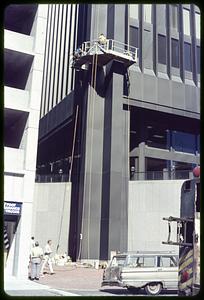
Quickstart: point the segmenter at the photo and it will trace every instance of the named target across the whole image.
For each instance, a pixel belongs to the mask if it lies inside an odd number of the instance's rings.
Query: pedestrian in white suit
[[[48,240],[46,245],[44,249],[44,259],[41,270],[41,277],[43,274],[44,269],[47,263],[48,267],[49,266],[51,276],[53,274],[54,274],[53,268],[52,265],[51,255],[52,251],[51,247],[52,241],[50,240]]]

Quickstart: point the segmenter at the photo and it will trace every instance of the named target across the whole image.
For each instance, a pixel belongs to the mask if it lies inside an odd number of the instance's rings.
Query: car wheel
[[[145,286],[145,290],[148,295],[156,295],[160,294],[161,290],[162,290],[162,286],[161,283],[149,283],[149,284]]]
[[[133,294],[138,292],[140,288],[132,287],[127,287],[128,292],[133,293]]]

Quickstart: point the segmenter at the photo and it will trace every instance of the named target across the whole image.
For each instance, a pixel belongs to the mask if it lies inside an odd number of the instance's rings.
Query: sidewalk
[[[15,276],[7,276],[4,281],[4,287],[5,293],[11,296],[77,296],[77,294],[75,294],[55,289],[47,285],[42,284],[28,279],[13,277]]]

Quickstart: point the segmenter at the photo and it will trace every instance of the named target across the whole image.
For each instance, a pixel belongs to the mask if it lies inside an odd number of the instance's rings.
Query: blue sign
[[[4,214],[9,215],[19,215],[19,216],[21,215],[21,211],[22,203],[16,202],[4,202]]]

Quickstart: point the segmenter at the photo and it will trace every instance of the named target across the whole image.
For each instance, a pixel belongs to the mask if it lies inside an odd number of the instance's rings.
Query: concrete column
[[[135,170],[133,178],[133,180],[138,180],[138,174],[139,164],[138,160],[139,160],[137,156],[135,159],[134,157],[135,163]]]
[[[111,130],[110,134],[111,138],[110,159],[110,171],[109,202],[109,251],[118,251],[122,252],[127,250],[127,214],[128,192],[129,173],[128,172],[129,155],[128,150],[128,133],[129,120],[128,116],[129,112],[123,110],[122,100],[123,88],[123,75],[113,73],[113,92],[112,97]]]
[[[83,114],[82,119],[83,126],[82,141],[81,173],[80,176],[78,209],[77,214],[76,236],[71,232],[77,244],[76,258],[87,259],[98,259],[100,250],[101,207],[102,189],[103,148],[104,116],[104,72],[103,68],[98,68],[96,69],[94,64],[93,68],[90,67],[89,72],[84,79],[86,82],[80,95],[78,95],[78,91],[75,91],[77,97],[85,98],[82,105]],[[103,21],[107,19],[107,4],[103,5],[91,5],[91,13],[88,17],[88,22],[90,22],[90,26],[87,32],[87,36],[90,36],[90,40],[97,39],[100,33],[104,33],[106,36],[107,27],[107,23]],[[70,250],[74,253],[75,252],[74,248]]]
[[[189,179],[194,179],[194,177],[193,172],[189,172]]]
[[[82,179],[83,185],[83,204],[81,200],[80,209],[82,212],[82,225],[81,225],[83,237],[81,243],[81,259],[108,259],[111,251],[127,251],[127,210],[128,188],[129,175],[128,170],[129,155],[128,150],[128,140],[129,112],[123,109],[123,76],[119,74],[113,73],[105,94],[105,98],[90,87],[89,90],[94,96],[93,98],[88,91],[86,118],[86,139],[84,153],[84,175]],[[99,74],[98,81],[102,82],[102,75]]]
[[[82,233],[81,248],[81,259],[99,259],[100,237],[100,230],[102,187],[102,177],[103,155],[103,145],[104,111],[104,100],[103,96],[99,94],[97,89],[103,85],[103,69],[97,69],[97,84],[93,87],[89,85],[87,95],[87,108],[85,112],[84,118],[86,118],[86,124],[85,143],[83,151],[84,161],[84,176],[81,178],[83,191],[81,191],[80,209],[82,217],[81,224],[81,230],[78,234]]]
[[[168,170],[169,169],[165,168],[163,170],[163,178],[164,180],[168,180],[169,178],[168,174]]]
[[[145,180],[145,143],[143,142],[139,144],[139,180]]]
[[[82,222],[81,226],[83,236],[81,242],[81,259],[106,259],[110,258],[110,251],[127,251],[127,213],[128,191],[128,183],[129,179],[128,168],[129,155],[128,150],[128,137],[129,115],[128,111],[123,110],[123,76],[118,69],[122,69],[117,64],[110,64],[106,71],[110,71],[105,85],[105,75],[102,68],[97,70],[97,84],[93,88],[89,86],[87,94],[87,106],[84,112],[85,126],[86,130],[84,134],[85,139],[83,151],[82,168],[84,171],[80,182],[81,188],[79,200],[82,217]],[[114,39],[124,42],[124,24],[121,20],[121,14],[124,15],[125,10],[125,6],[116,5],[114,16]],[[97,17],[99,7],[93,8],[92,21]],[[99,32],[103,32],[104,26],[100,27],[100,23],[104,25],[104,18],[99,17]],[[101,11],[104,17],[104,5]],[[94,28],[93,37],[97,33]]]
[[[32,215],[32,205],[31,201],[30,203],[23,202],[21,218],[18,225],[16,233],[15,247],[14,254],[15,257],[13,267],[13,272],[12,272],[14,276],[26,278],[28,277],[28,267],[29,261],[30,247],[31,229],[32,223],[31,225]]]
[[[129,161],[128,136],[129,132],[128,128],[129,124],[129,112],[123,110],[123,75],[119,73],[119,65],[113,68],[112,94],[111,129],[110,134],[111,138],[110,159],[110,169],[109,174],[110,178],[109,193],[109,226],[108,255],[110,258],[110,251],[121,251],[119,252],[127,251],[127,242],[128,222],[127,215],[128,193],[129,171],[128,169]],[[114,5],[114,12],[113,17],[114,27],[113,32],[114,34],[112,38],[123,43],[125,42],[125,5]]]
[[[13,275],[20,277],[28,278],[28,267],[30,247],[32,216],[32,211],[35,177],[37,149],[38,136],[39,116],[41,93],[43,66],[43,60],[45,41],[46,27],[47,5],[41,5],[38,9],[32,31],[32,34],[35,34],[34,47],[33,51],[35,55],[31,70],[27,82],[26,89],[30,91],[29,115],[21,147],[25,150],[24,165],[24,179],[22,213],[20,221],[17,229],[14,254]]]
[[[134,180],[133,181],[138,179],[138,159],[137,157],[132,159],[134,159],[134,165],[131,166],[130,175],[130,180]]]

